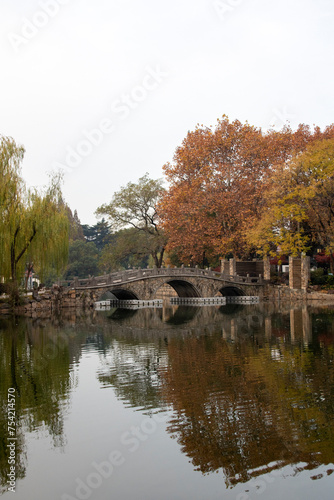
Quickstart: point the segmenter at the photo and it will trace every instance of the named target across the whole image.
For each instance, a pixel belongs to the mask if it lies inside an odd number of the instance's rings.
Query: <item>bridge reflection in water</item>
[[[156,375],[162,380],[162,401],[172,406],[174,412],[168,426],[168,432],[176,439],[182,450],[191,460],[196,470],[207,474],[223,469],[227,487],[258,477],[271,474],[292,465],[291,476],[303,470],[313,471],[324,465],[324,476],[334,473],[334,401],[333,397],[334,383],[333,363],[334,329],[333,319],[322,309],[312,311],[307,306],[291,308],[287,304],[277,307],[266,304],[245,306],[236,304],[212,308],[184,306],[171,306],[158,311],[165,325],[158,327],[159,321],[145,328],[147,336],[152,327],[157,343],[163,336],[167,350],[164,355],[160,352]],[[101,378],[106,384],[110,380],[107,369]],[[128,400],[125,392],[119,387],[122,400]],[[324,337],[327,323],[329,338]],[[127,328],[127,322],[122,321],[123,328]],[[111,367],[112,378],[116,374]],[[125,376],[119,375],[121,381]]]
[[[227,297],[208,297],[204,298],[186,297],[172,297],[168,300],[157,299],[153,300],[135,300],[131,299],[125,300],[120,300],[115,298],[106,300],[102,300],[95,302],[95,308],[98,310],[104,310],[114,308],[131,309],[154,308],[162,308],[164,304],[195,306],[208,306],[232,304],[244,304],[259,303],[259,297],[255,296],[229,296]]]
[[[104,442],[112,437],[110,399],[116,399],[122,407],[150,414],[169,410],[166,439],[175,438],[181,452],[187,455],[195,470],[207,475],[219,471],[226,484],[226,491],[222,489],[220,497],[234,498],[227,488],[257,477],[273,479],[279,488],[278,476],[297,475],[302,469],[307,475],[307,485],[322,477],[325,481],[319,481],[319,498],[331,498],[324,494],[334,471],[334,321],[330,310],[323,308],[293,307],[283,304],[262,304],[231,304],[208,307],[171,305],[167,307],[132,310],[114,309],[78,316],[70,312],[61,318],[32,321],[22,319],[1,321],[2,335],[1,352],[4,359],[10,359],[12,363],[3,363],[0,372],[0,403],[5,406],[8,387],[15,387],[18,395],[17,448],[18,483],[22,496],[25,491],[25,476],[33,473],[29,461],[43,470],[35,455],[36,443],[27,430],[33,431],[42,440],[48,432],[52,439],[48,444],[63,452],[59,454],[60,469],[54,471],[47,463],[51,483],[73,482],[73,473],[61,462],[70,452],[65,444],[73,439],[71,428],[66,425],[75,398],[80,370],[72,370],[79,366],[86,353],[93,362],[79,386],[83,392],[80,409],[81,426],[89,425],[92,396],[102,407],[95,408],[105,434],[102,441],[100,428],[90,426],[89,444],[79,452],[86,453],[87,464],[97,457],[101,461],[105,456]],[[159,433],[159,440],[152,434],[146,451],[145,445],[127,462],[157,463],[167,442]],[[0,458],[0,477],[2,485],[6,485],[8,460],[5,453]],[[210,478],[206,478],[201,487],[207,489],[207,498],[216,498]],[[186,484],[180,498],[186,498],[190,485]],[[103,391],[104,398],[96,397],[101,388],[112,389]],[[1,425],[5,425],[4,413],[0,418]],[[95,385],[88,380],[98,381],[95,394]],[[168,468],[173,478],[172,462]],[[165,471],[160,470],[162,482]],[[257,496],[255,489],[250,496]]]
[[[222,336],[216,331],[211,335],[191,336],[187,339],[175,337],[168,342],[168,368],[163,374],[164,398],[173,405],[175,412],[169,426],[169,431],[198,470],[205,474],[223,469],[227,485],[231,486],[294,464],[297,471],[317,469],[323,463],[325,476],[333,473],[334,453],[334,437],[333,416],[334,404],[332,391],[334,381],[329,352],[324,345],[321,353],[314,347],[317,343],[312,335],[312,322],[307,308],[292,311],[285,316],[260,317],[256,315],[231,318],[229,322],[223,321]],[[290,328],[286,329],[290,318]],[[267,339],[261,335],[263,330]]]

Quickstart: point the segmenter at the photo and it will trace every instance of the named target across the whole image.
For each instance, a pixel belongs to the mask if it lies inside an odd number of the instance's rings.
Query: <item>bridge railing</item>
[[[233,283],[246,284],[263,284],[263,279],[261,275],[257,277],[232,275],[226,275],[211,269],[205,269],[185,267],[181,267],[179,268],[164,268],[142,269],[135,269],[120,271],[100,276],[83,279],[76,278],[72,280],[61,281],[59,284],[64,287],[79,288],[83,288],[100,287],[127,283],[145,278],[150,278],[162,276],[174,277],[187,276],[191,276],[215,278]]]

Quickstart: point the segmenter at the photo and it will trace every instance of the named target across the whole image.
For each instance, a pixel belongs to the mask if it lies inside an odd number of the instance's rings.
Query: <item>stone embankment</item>
[[[74,289],[64,290],[55,284],[51,289],[39,294],[35,294],[22,298],[22,304],[15,307],[15,314],[31,317],[36,317],[40,315],[49,315],[62,309],[88,309],[94,307],[95,297],[88,291],[77,291]],[[11,314],[12,310],[10,304],[7,302],[3,302],[0,306],[0,314]]]
[[[269,287],[269,300],[280,301],[298,302],[301,301],[311,303],[314,301],[322,302],[326,304],[334,304],[334,290],[330,290],[318,291],[310,290],[292,289],[287,286],[281,285],[273,285]]]
[[[15,308],[15,314],[27,316],[32,318],[41,316],[46,317],[62,310],[88,310],[94,308],[94,304],[97,299],[97,294],[91,290],[77,290],[72,288],[68,289],[54,285],[51,289],[38,294],[27,296],[23,298],[23,303]],[[320,291],[292,289],[288,286],[282,285],[272,285],[266,284],[266,291],[263,296],[263,301],[276,303],[285,302],[290,304],[303,302],[310,304],[334,304],[334,290],[324,291]],[[13,313],[9,303],[5,301],[0,304],[0,315],[7,315]]]

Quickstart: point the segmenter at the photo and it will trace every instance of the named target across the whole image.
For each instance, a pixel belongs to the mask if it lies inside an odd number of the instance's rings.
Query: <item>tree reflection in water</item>
[[[320,464],[334,463],[333,400],[334,385],[333,376],[333,343],[319,343],[317,326],[318,312],[311,316],[306,308],[277,311],[260,306],[238,306],[234,312],[229,307],[211,308],[171,307],[158,313],[138,311],[136,325],[131,327],[131,322],[113,330],[112,356],[99,376],[101,383],[113,385],[118,396],[132,406],[147,409],[166,405],[174,408],[174,416],[167,430],[177,440],[183,452],[191,458],[194,466],[204,474],[223,469],[228,486],[243,482],[268,470],[290,464],[307,463],[307,468],[315,468]],[[325,315],[328,319],[327,327],[332,329],[333,319]]]
[[[224,469],[227,486],[247,481],[252,477],[265,472],[267,464],[272,468],[279,468],[287,464],[307,463],[307,468],[315,468],[321,464],[334,464],[334,436],[333,419],[334,415],[333,344],[320,346],[316,340],[309,345],[304,342],[305,336],[312,341],[312,332],[305,332],[305,322],[311,327],[308,312],[300,311],[290,315],[290,319],[305,319],[303,324],[291,321],[290,330],[285,330],[284,342],[277,341],[273,335],[265,342],[266,329],[275,327],[275,319],[279,319],[284,323],[288,317],[281,314],[268,323],[263,316],[248,316],[248,324],[254,324],[246,336],[241,334],[246,332],[247,317],[230,319],[224,318],[220,327],[210,334],[194,335],[187,338],[172,338],[168,344],[168,369],[163,374],[163,394],[167,402],[173,405],[175,413],[168,430],[178,441],[182,449],[192,460],[194,466],[204,474]],[[288,341],[293,336],[294,344]]]
[[[97,376],[101,386],[112,386],[115,393],[127,406],[145,411],[159,411],[168,407],[173,409],[173,416],[168,425],[168,432],[177,439],[183,452],[190,457],[196,469],[207,475],[222,468],[229,486],[287,464],[299,466],[302,461],[310,469],[334,463],[334,333],[334,315],[323,309],[294,308],[262,304],[242,307],[232,311],[230,306],[207,308],[180,308],[174,307],[126,312],[115,311],[46,321],[0,320],[0,388],[1,404],[0,427],[0,473],[2,486],[6,483],[7,463],[5,414],[8,387],[15,387],[17,394],[17,479],[24,477],[26,467],[25,434],[39,428],[47,429],[55,447],[61,448],[65,445],[64,423],[71,392],[76,387],[73,366],[77,365],[88,343],[100,360]]]
[[[65,442],[63,431],[64,404],[66,403],[70,389],[73,385],[70,375],[70,363],[69,344],[64,337],[59,336],[59,325],[53,323],[40,321],[34,322],[13,318],[9,320],[0,320],[0,394],[1,398],[0,435],[0,479],[2,489],[7,481],[8,466],[7,427],[7,392],[9,387],[15,389],[16,400],[15,404],[16,422],[16,478],[19,479],[25,476],[26,465],[25,434],[42,426],[47,429],[53,441],[54,446],[62,448]]]

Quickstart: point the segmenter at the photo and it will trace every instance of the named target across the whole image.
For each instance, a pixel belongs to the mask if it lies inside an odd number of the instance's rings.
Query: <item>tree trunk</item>
[[[14,283],[16,280],[16,267],[15,250],[14,246],[12,243],[11,250],[11,277]]]
[[[20,225],[16,228],[11,246],[10,255],[11,253],[11,267],[12,289],[12,299],[16,306],[19,302],[19,286],[17,282],[17,266],[20,260],[28,249],[30,245],[36,234],[36,226],[33,222],[33,230],[31,236],[26,244],[18,255],[16,255],[16,242],[20,229]]]
[[[334,274],[334,257],[332,253],[330,255],[330,272]]]
[[[27,290],[29,276],[31,271],[32,271],[33,267],[33,263],[29,262],[27,265],[26,275],[25,282],[25,290]]]
[[[161,250],[160,249],[159,257],[157,251],[153,251],[151,254],[154,260],[155,265],[157,268],[161,268],[162,266],[163,258],[165,249],[163,246]]]
[[[16,257],[16,241],[18,234],[20,230],[20,227],[18,226],[15,231],[13,239],[11,246],[11,275],[13,282],[16,282],[16,277],[17,279],[16,272],[18,259]]]
[[[163,246],[160,252],[159,261],[159,265],[160,269],[162,267],[163,259],[165,249]]]

